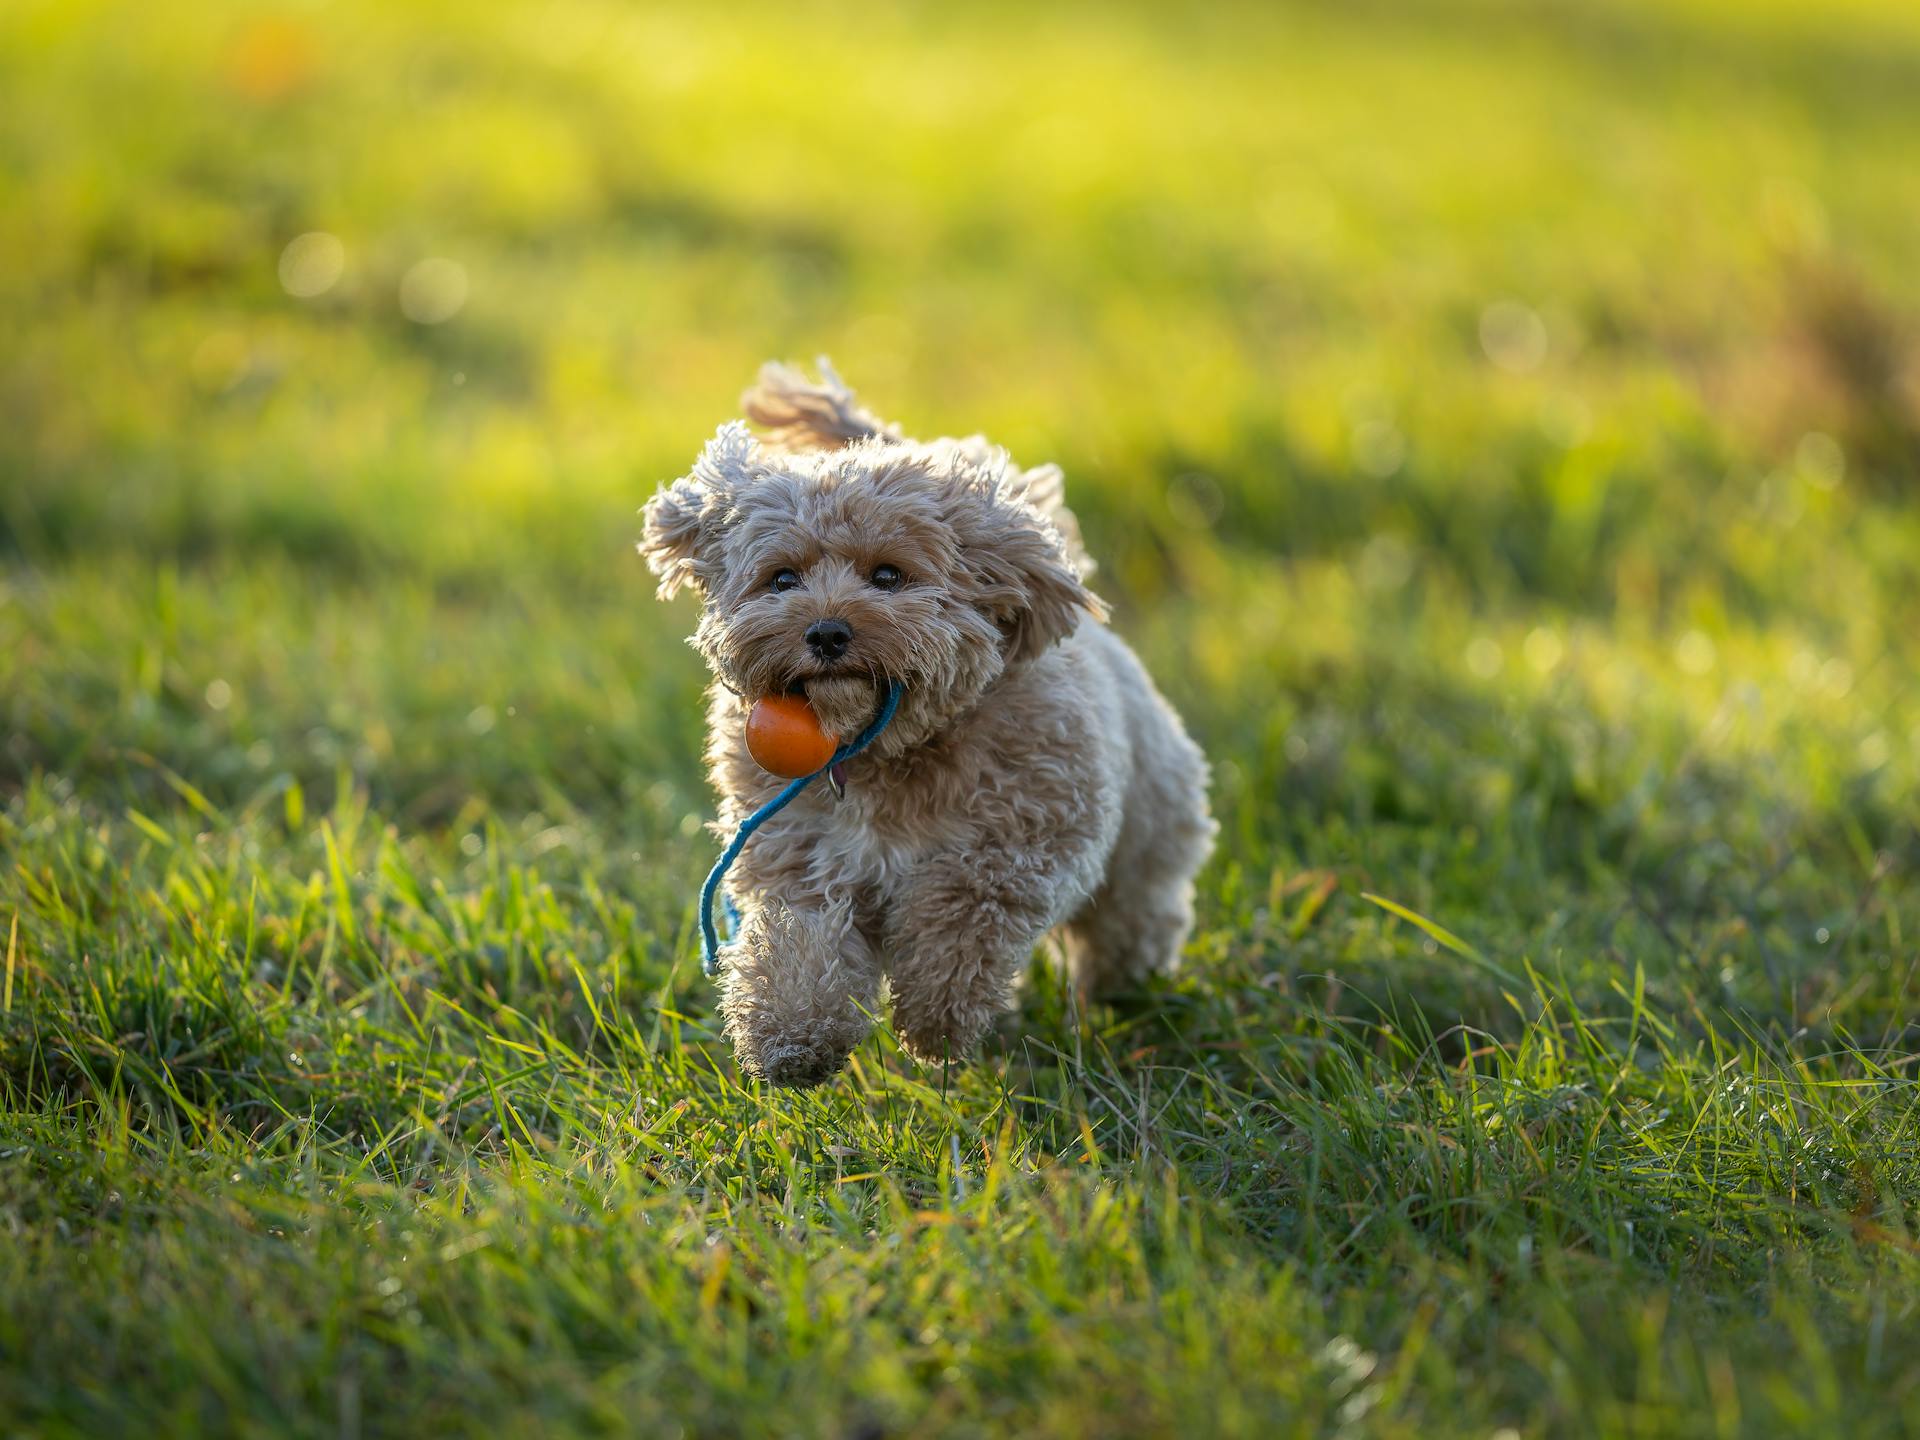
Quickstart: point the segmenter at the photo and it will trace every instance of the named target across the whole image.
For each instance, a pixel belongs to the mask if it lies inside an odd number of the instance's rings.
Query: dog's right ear
[[[658,595],[669,599],[684,586],[691,585],[705,594],[720,568],[719,544],[735,513],[738,494],[750,478],[755,441],[744,423],[736,421],[722,425],[703,451],[690,474],[659,490],[643,508],[643,537],[637,548],[659,580]]]

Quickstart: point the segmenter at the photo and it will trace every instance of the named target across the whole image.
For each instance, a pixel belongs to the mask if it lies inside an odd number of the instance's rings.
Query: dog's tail
[[[824,355],[816,361],[822,378],[817,385],[796,368],[775,361],[763,365],[756,383],[741,396],[744,414],[766,432],[766,443],[773,448],[790,451],[834,449],[871,437],[903,438],[899,429],[859,404],[853,391],[842,381]]]

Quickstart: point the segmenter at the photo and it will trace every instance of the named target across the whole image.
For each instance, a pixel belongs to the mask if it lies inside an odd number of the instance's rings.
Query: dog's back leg
[[[1209,854],[1216,828],[1206,806],[1206,760],[1141,672],[1145,691],[1134,691],[1129,719],[1135,751],[1135,772],[1125,798],[1121,828],[1102,884],[1062,930],[1070,973],[1081,993],[1096,996],[1136,987],[1150,974],[1174,971],[1193,923],[1194,876]]]

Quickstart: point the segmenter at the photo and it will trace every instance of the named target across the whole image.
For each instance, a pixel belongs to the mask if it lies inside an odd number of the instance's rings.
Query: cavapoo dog
[[[645,507],[643,550],[664,598],[692,585],[705,601],[694,642],[713,670],[707,754],[725,835],[784,786],[750,758],[743,733],[752,703],[769,695],[803,693],[828,734],[849,740],[874,719],[892,682],[905,686],[896,716],[868,751],[845,763],[844,788],[815,784],[750,838],[728,880],[740,927],[723,954],[721,1011],[742,1067],[779,1084],[814,1085],[832,1076],[867,1032],[888,981],[894,1027],[912,1052],[933,1062],[964,1058],[1003,1010],[1037,943],[1058,928],[1076,986],[1097,995],[1174,968],[1192,920],[1192,882],[1212,843],[1204,758],[1128,647],[1107,628],[1055,465],[1023,470],[980,437],[917,442],[868,412],[822,360],[823,384],[770,364],[742,402],[761,439],[738,420],[722,426],[687,476],[660,490]]]

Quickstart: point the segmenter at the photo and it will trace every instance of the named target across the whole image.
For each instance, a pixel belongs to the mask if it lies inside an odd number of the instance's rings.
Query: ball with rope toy
[[[812,783],[868,748],[895,718],[905,688],[897,679],[891,685],[874,720],[852,742],[836,747],[803,697],[773,696],[757,701],[749,715],[746,734],[749,752],[762,767],[791,781],[780,793],[746,817],[702,885],[699,905],[704,971],[711,978],[720,970],[720,943],[713,915],[714,902],[727,872],[753,833]]]

